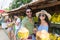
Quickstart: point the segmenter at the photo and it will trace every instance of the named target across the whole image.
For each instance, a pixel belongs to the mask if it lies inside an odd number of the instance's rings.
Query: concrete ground
[[[0,29],[0,40],[10,40],[8,36],[5,32],[4,30]]]

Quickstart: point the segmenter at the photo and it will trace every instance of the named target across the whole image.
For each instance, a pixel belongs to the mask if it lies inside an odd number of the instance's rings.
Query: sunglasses
[[[31,13],[31,11],[26,11],[26,13]]]
[[[42,17],[40,16],[45,17],[45,14],[41,14],[38,16]]]

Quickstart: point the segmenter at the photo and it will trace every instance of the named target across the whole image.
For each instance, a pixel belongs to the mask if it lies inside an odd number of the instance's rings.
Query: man
[[[15,27],[15,33],[14,40],[16,40],[16,35],[20,27],[21,20],[20,19],[16,13],[14,16],[15,21],[14,19]]]
[[[29,31],[29,36],[32,36],[34,27],[34,22],[32,16],[32,9],[28,7],[27,7],[26,11],[26,15],[27,15],[22,21],[22,26],[26,27]]]

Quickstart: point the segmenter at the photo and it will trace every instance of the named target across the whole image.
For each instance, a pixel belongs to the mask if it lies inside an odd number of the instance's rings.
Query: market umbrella
[[[5,11],[4,10],[0,10],[0,13],[4,13]]]
[[[8,15],[5,10],[0,10],[0,15],[1,13],[3,17],[4,16]]]

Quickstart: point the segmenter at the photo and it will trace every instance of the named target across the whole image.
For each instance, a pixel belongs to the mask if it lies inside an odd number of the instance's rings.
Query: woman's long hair
[[[50,22],[46,14],[45,15],[45,20],[48,24],[49,28],[50,26]],[[39,13],[38,20],[38,26],[40,26],[41,22],[40,15]]]

